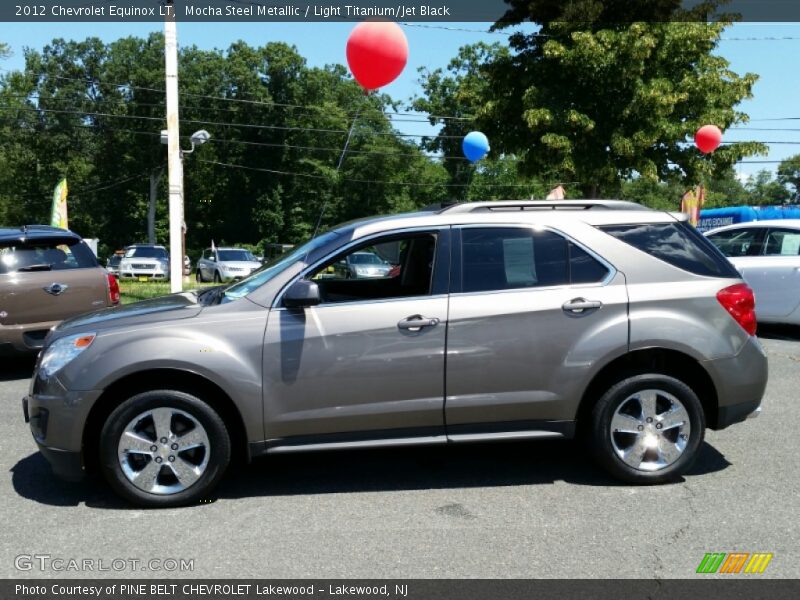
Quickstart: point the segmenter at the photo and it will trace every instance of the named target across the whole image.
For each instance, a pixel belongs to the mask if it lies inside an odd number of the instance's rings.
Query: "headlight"
[[[68,364],[92,344],[96,336],[96,333],[85,333],[65,337],[58,340],[48,347],[41,359],[40,370],[48,377],[52,376]]]

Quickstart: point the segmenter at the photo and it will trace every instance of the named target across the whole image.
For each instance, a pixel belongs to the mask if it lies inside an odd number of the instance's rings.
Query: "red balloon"
[[[357,82],[367,90],[374,90],[390,83],[398,77],[406,65],[408,56],[408,43],[405,35],[400,26],[393,22],[366,21],[357,25],[350,34],[346,47],[347,62]]]
[[[703,153],[710,153],[717,149],[721,143],[722,137],[722,132],[716,125],[706,125],[697,130],[695,137],[695,142],[698,149]]]

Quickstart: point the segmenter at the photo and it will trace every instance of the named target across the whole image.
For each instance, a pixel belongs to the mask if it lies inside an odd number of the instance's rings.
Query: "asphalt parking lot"
[[[20,406],[30,372],[30,363],[7,363],[0,375],[0,466],[6,475],[0,482],[0,518],[3,542],[0,560],[1,577],[81,577],[436,578],[621,577],[690,578],[706,552],[771,552],[775,555],[762,577],[800,577],[800,434],[800,331],[770,328],[761,337],[770,357],[770,378],[762,417],[720,432],[710,432],[691,474],[681,483],[652,487],[620,486],[594,467],[573,442],[523,443],[276,456],[237,470],[221,486],[214,502],[181,509],[147,511],[126,507],[97,479],[73,485],[53,478],[23,422]],[[47,555],[51,559],[104,560],[107,569],[114,558],[127,561],[124,569],[98,572],[39,570],[40,559],[18,561],[20,556]],[[193,559],[191,573],[143,570],[128,560]]]

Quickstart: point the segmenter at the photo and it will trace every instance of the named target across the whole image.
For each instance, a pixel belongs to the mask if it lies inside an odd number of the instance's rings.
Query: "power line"
[[[486,183],[474,182],[466,184],[410,182],[400,181],[377,180],[350,178],[343,178],[339,180],[352,183],[398,185],[413,187],[467,187],[474,186],[497,187],[524,188],[530,188],[536,185],[556,185],[554,184],[541,184],[537,183],[525,184],[512,184]],[[197,162],[205,163],[230,168],[237,168],[247,170],[263,172],[274,174],[307,178],[328,180],[328,176],[269,169],[202,159],[197,158]],[[578,182],[565,182],[560,185],[578,185]]]
[[[296,109],[311,109],[315,111],[330,112],[331,106],[293,104],[243,98],[232,98],[221,96],[198,94],[182,91],[180,97],[189,97],[237,103]],[[97,79],[88,77],[71,77],[60,75],[51,75],[47,77],[71,81],[78,81],[95,85],[103,85],[120,88],[153,92],[162,94],[166,93],[164,89],[134,85],[130,83],[117,83],[103,82]],[[438,115],[431,115],[427,118],[443,120],[453,120],[474,121],[474,117],[470,116]],[[416,116],[424,113],[420,111],[380,111],[383,115],[392,116]],[[0,70],[9,73],[14,73],[10,70],[1,68]],[[348,113],[349,117],[354,113]]]

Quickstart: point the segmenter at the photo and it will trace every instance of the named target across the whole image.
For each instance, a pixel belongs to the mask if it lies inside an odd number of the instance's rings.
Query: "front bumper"
[[[82,455],[83,432],[89,411],[100,395],[100,391],[88,391],[74,392],[66,390],[55,377],[44,379],[36,371],[33,377],[30,392],[22,401],[23,416],[29,425],[35,442],[57,476],[69,480],[77,480],[82,478],[84,474]]]

